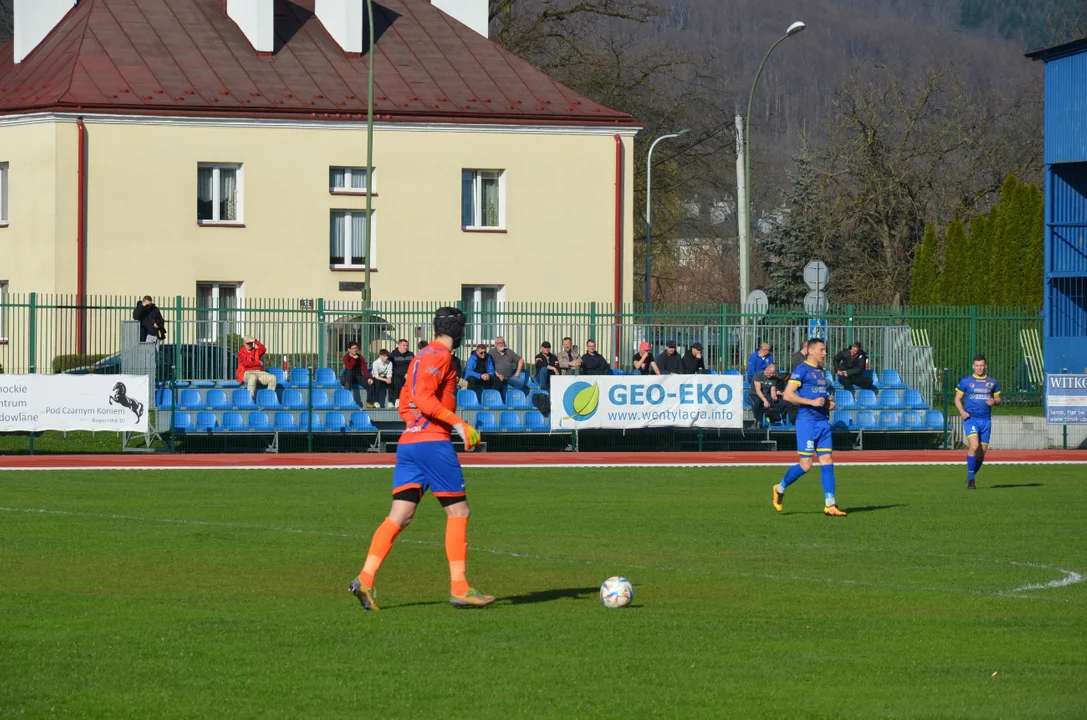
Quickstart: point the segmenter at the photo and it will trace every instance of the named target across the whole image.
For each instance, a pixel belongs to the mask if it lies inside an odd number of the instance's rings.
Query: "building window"
[[[0,164],[0,224],[8,224],[8,187],[9,165],[6,161]]]
[[[333,167],[330,171],[330,192],[336,194],[365,194],[367,182],[367,168]],[[376,184],[370,190],[376,194]],[[376,182],[376,171],[373,179]]]
[[[462,227],[467,230],[480,229],[505,229],[505,172],[501,170],[462,170]]]
[[[8,292],[9,284],[7,280],[0,281],[0,341],[7,341],[7,336],[6,331],[7,327],[6,322],[7,310]]]
[[[491,343],[497,337],[503,334],[504,319],[502,313],[504,306],[505,290],[504,286],[482,286],[462,285],[462,307],[467,317],[465,342],[470,344],[479,343]]]
[[[231,334],[244,335],[243,315],[241,311],[243,307],[243,285],[239,282],[197,282],[197,341],[204,343],[212,343],[223,341]]]
[[[240,164],[202,164],[198,165],[198,223],[203,224],[239,224],[243,222],[243,170]]]
[[[330,266],[360,268],[365,267],[366,231],[367,233],[366,213],[362,211],[332,210],[330,218]],[[376,267],[376,212],[371,213],[370,268]]]

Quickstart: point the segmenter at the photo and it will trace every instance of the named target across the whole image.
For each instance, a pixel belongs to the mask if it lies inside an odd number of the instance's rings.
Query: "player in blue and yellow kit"
[[[472,589],[466,580],[467,528],[469,513],[462,470],[451,441],[452,432],[457,433],[464,442],[466,450],[472,450],[480,441],[479,433],[455,413],[457,378],[450,352],[461,344],[466,318],[457,308],[444,307],[437,310],[434,320],[435,340],[415,355],[408,368],[405,383],[399,398],[399,413],[407,425],[397,445],[397,459],[393,474],[392,505],[389,515],[375,533],[363,569],[350,585],[349,590],[360,602],[365,610],[378,610],[373,589],[375,575],[398,535],[412,520],[423,496],[429,488],[445,510],[447,517],[445,544],[450,570],[450,603],[457,607],[484,607],[496,599]]]
[[[964,430],[968,443],[967,466],[967,489],[975,489],[975,474],[981,469],[989,443],[991,431],[991,407],[1001,403],[1001,391],[997,380],[987,376],[987,362],[985,356],[978,354],[973,360],[973,375],[962,378],[956,389],[955,404],[964,422]]]
[[[773,507],[780,513],[783,509],[784,495],[787,488],[811,469],[813,457],[818,457],[825,500],[824,514],[833,517],[843,517],[848,514],[838,508],[835,496],[835,482],[829,414],[835,404],[829,393],[830,382],[823,368],[827,352],[825,342],[817,337],[809,341],[807,359],[792,372],[784,394],[785,401],[799,407],[796,423],[796,431],[799,461],[787,471],[782,481],[773,487]]]

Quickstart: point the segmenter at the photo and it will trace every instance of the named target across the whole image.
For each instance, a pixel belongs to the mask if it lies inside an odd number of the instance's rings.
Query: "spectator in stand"
[[[771,344],[765,343],[761,343],[756,351],[752,353],[747,362],[747,369],[745,377],[747,383],[751,383],[756,373],[763,372],[769,364],[774,363]]]
[[[807,360],[809,342],[806,338],[802,343],[799,350],[791,355],[789,369],[789,375],[796,368]]]
[[[639,351],[633,356],[633,368],[643,375],[660,375],[661,373],[654,358],[651,353],[651,347],[648,342],[642,341],[639,346]]]
[[[784,378],[777,373],[776,365],[772,363],[764,370],[756,374],[753,379],[749,396],[754,416],[754,428],[762,428],[764,416],[769,416],[771,421],[780,421],[784,416],[787,410],[787,404],[784,399],[784,391],[785,387]]]
[[[393,400],[394,406],[398,407],[400,393],[405,383],[409,365],[414,358],[414,353],[410,352],[408,340],[400,338],[397,349],[390,354],[390,358],[393,368],[393,380],[391,388],[393,395]]]
[[[666,345],[666,350],[657,356],[656,363],[660,375],[681,374],[684,372],[683,363],[683,358],[677,353],[675,340],[669,340]]]
[[[873,388],[873,378],[864,374],[868,367],[868,357],[859,342],[855,342],[848,348],[838,353],[834,358],[835,371],[839,381],[845,389],[852,391],[854,385],[861,388],[869,389]]]
[[[374,361],[372,369],[372,377],[374,385],[374,407],[379,407],[393,408],[393,402],[390,398],[393,382],[393,367],[388,349],[380,349],[378,358]]]
[[[236,378],[239,383],[247,386],[251,396],[256,397],[258,383],[272,390],[276,390],[277,384],[276,377],[264,371],[262,358],[267,351],[265,346],[258,340],[250,336],[243,338],[244,343],[238,354],[238,364],[236,374]]]
[[[510,387],[524,391],[527,385],[527,378],[522,374],[525,368],[525,362],[516,352],[509,349],[503,337],[497,337],[493,347],[489,353],[494,365],[494,371],[499,383],[499,389],[505,399],[506,390]]]
[[[596,345],[595,340],[589,339],[586,343],[586,352],[581,358],[580,372],[585,375],[609,375],[610,369],[607,360],[596,351]]]
[[[152,296],[146,295],[135,307],[132,316],[139,324],[140,336],[140,342],[146,342],[149,335],[153,342],[161,342],[166,337],[165,321],[159,309],[153,302]]]
[[[562,341],[562,349],[556,354],[559,362],[559,374],[564,375],[578,375],[581,369],[582,364],[576,346],[572,346],[572,339],[569,337],[564,337]]]
[[[694,342],[690,347],[682,359],[683,373],[688,374],[703,374],[706,372],[703,358],[703,345],[699,342]]]
[[[489,355],[485,344],[479,344],[472,355],[468,360],[465,371],[465,376],[469,389],[475,393],[478,399],[482,399],[482,390],[487,389],[500,389],[500,382],[496,376],[493,359]]]
[[[358,343],[353,341],[349,344],[347,352],[342,358],[343,366],[340,376],[341,385],[352,392],[355,403],[360,407],[364,407],[373,402],[374,390],[373,380],[365,358],[360,355]],[[360,392],[364,388],[366,392],[366,402],[363,401]]]
[[[549,341],[544,341],[541,345],[540,351],[535,358],[536,376],[537,383],[545,389],[549,390],[551,377],[559,373],[559,365],[557,356],[551,352],[551,345]]]

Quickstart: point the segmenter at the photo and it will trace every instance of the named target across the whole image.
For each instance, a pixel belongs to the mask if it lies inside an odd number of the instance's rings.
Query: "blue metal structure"
[[[1046,373],[1087,372],[1087,38],[1029,54],[1027,58],[1045,61],[1045,151],[1046,177],[1045,224],[1044,361]]]

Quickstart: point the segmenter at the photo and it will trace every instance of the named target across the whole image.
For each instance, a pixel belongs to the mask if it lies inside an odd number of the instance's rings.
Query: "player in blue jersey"
[[[955,404],[963,420],[968,445],[967,462],[967,489],[975,489],[975,478],[983,463],[990,439],[991,429],[991,407],[1001,404],[1001,393],[998,381],[987,375],[987,362],[985,356],[979,354],[973,358],[973,374],[960,380],[956,389]]]
[[[813,338],[809,341],[807,360],[792,371],[783,399],[799,407],[796,423],[796,431],[799,461],[787,471],[782,481],[773,487],[773,507],[780,513],[783,509],[784,495],[787,487],[811,470],[814,457],[818,457],[825,500],[824,514],[833,517],[843,517],[848,514],[838,508],[835,496],[835,482],[829,414],[834,407],[834,402],[830,394],[830,381],[823,368],[827,352],[824,339]]]

